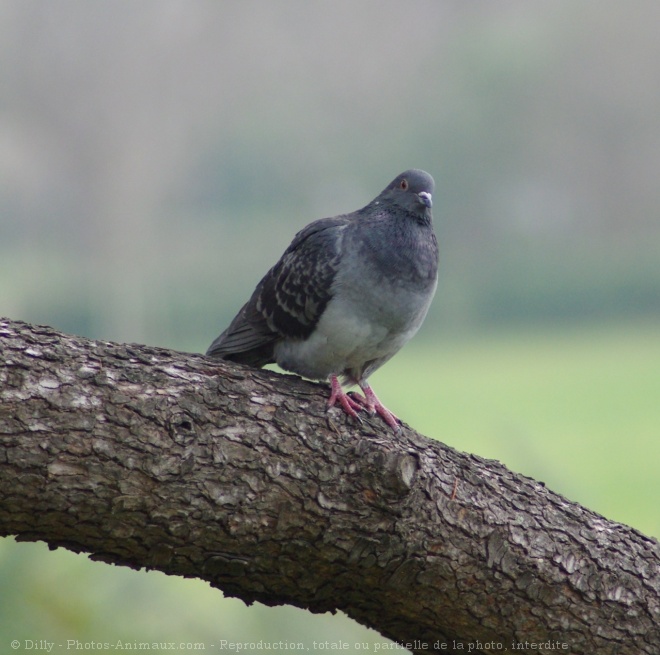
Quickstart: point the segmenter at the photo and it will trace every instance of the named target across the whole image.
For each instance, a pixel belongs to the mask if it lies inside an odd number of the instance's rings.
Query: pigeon
[[[394,430],[400,430],[400,420],[381,403],[368,382],[369,376],[391,358],[420,329],[437,287],[438,247],[432,220],[433,179],[426,171],[411,169],[400,174],[371,202],[355,212],[314,221],[298,232],[280,259],[266,274],[226,330],[213,341],[206,355],[255,367],[276,363],[283,369],[313,380],[329,380],[330,386],[329,407],[337,405],[348,415],[359,420],[359,411],[377,414]],[[344,391],[340,379],[346,384],[359,385],[364,395]]]

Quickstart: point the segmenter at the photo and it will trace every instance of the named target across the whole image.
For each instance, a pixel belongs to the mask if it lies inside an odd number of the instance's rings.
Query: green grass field
[[[374,387],[385,404],[413,427],[460,450],[499,460],[510,468],[545,482],[550,488],[614,520],[634,526],[647,534],[660,537],[660,330],[659,324],[636,324],[510,331],[430,343],[422,334],[372,378]]]

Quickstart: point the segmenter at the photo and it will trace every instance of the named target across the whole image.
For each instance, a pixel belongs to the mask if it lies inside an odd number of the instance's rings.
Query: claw
[[[368,383],[365,381],[360,383],[360,386],[365,395],[365,407],[369,413],[373,415],[376,413],[381,416],[386,423],[393,429],[398,432],[401,428],[400,423],[401,423],[400,419],[383,405],[377,397]]]
[[[393,429],[398,432],[401,428],[399,419],[382,404],[366,381],[359,383],[364,395],[363,396],[356,392],[346,393],[342,388],[336,375],[330,375],[331,389],[331,394],[328,401],[328,407],[332,407],[339,404],[346,414],[360,421],[359,413],[363,408],[371,415],[378,414]]]
[[[338,403],[344,411],[345,413],[359,421],[361,420],[357,412],[361,411],[362,405],[351,398],[342,388],[335,374],[330,377],[331,385],[331,394],[328,403],[328,407],[333,407]]]

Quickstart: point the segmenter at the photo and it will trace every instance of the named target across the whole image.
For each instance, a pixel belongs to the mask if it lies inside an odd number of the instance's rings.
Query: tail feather
[[[261,367],[269,363],[274,363],[274,347],[279,335],[269,329],[263,317],[248,311],[248,305],[245,305],[239,312],[227,329],[218,336],[211,344],[205,355],[257,367]]]

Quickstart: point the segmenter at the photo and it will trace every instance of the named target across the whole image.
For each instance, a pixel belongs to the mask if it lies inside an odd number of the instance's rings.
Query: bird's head
[[[435,184],[433,178],[423,170],[411,169],[397,176],[383,191],[377,200],[392,203],[410,213],[424,219],[431,219],[432,196]]]

